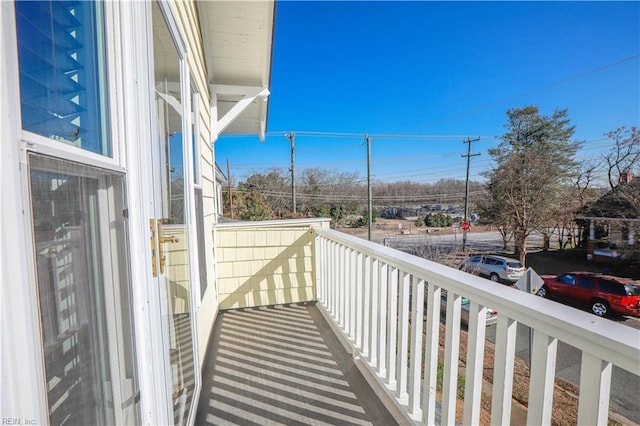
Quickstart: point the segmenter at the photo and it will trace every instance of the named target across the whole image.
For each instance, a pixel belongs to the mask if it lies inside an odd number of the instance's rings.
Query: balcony
[[[215,230],[219,303],[221,312],[217,319],[205,367],[197,422],[259,424],[270,423],[389,424],[390,414],[398,424],[477,424],[489,422],[481,413],[483,404],[492,424],[513,423],[512,404],[516,366],[523,362],[515,357],[518,324],[532,329],[526,420],[527,424],[552,424],[558,345],[564,343],[582,351],[579,376],[580,386],[577,404],[577,424],[606,424],[608,420],[612,372],[614,368],[640,376],[640,331],[475,276],[329,229],[326,220],[298,220],[273,222],[221,224]],[[486,315],[489,308],[499,311],[494,343],[486,342]],[[471,300],[467,329],[460,321],[462,296]],[[486,359],[489,348],[494,359],[492,377],[487,377]],[[446,312],[441,312],[441,293],[447,293]]]

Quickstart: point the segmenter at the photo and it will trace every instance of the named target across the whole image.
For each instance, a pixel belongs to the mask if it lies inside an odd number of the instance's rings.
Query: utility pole
[[[372,239],[372,199],[371,176],[371,138],[365,133],[365,139],[367,146],[367,188],[368,196],[367,194],[368,202],[368,206],[367,210],[368,218],[368,240],[371,241]]]
[[[232,185],[230,171],[229,159],[227,157],[227,170],[228,190],[229,202],[230,212],[230,216],[232,220],[234,218],[233,209],[232,189]]]
[[[291,131],[291,133],[284,135],[289,139],[291,147],[291,164],[290,168],[291,176],[291,182],[292,204],[292,211],[295,217],[296,213],[296,204],[295,181],[295,133]]]
[[[465,189],[464,212],[464,222],[468,225],[469,218],[468,211],[468,201],[469,183],[470,161],[471,157],[481,155],[481,153],[477,153],[471,154],[471,146],[472,142],[476,142],[480,140],[479,137],[475,139],[467,138],[467,140],[462,142],[468,144],[468,149],[467,154],[461,154],[461,156],[467,158]],[[467,230],[465,230],[465,224],[463,224],[463,251],[467,250],[466,249]]]

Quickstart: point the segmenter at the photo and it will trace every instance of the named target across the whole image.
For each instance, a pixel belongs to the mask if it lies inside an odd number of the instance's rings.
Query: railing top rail
[[[330,219],[324,218],[307,218],[303,219],[289,219],[277,220],[255,221],[242,221],[224,222],[215,224],[214,227],[222,229],[227,228],[259,227],[264,228],[274,227],[273,228],[309,226],[329,226]]]
[[[600,318],[593,315],[492,281],[388,247],[327,228],[313,227],[313,233],[356,250],[364,255],[372,257],[398,269],[466,297],[475,302],[493,309],[506,316],[584,351],[594,354],[636,375],[640,375],[640,331],[604,318]]]

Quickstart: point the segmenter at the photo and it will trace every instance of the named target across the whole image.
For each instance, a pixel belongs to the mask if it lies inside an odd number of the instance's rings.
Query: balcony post
[[[346,328],[346,321],[345,317],[346,309],[346,290],[345,259],[346,247],[340,243],[337,253],[336,271],[337,277],[337,294],[338,324],[344,331]]]
[[[427,304],[427,309],[425,353],[425,373],[423,403],[422,405],[423,415],[422,419],[424,424],[435,424],[436,386],[439,345],[440,311],[441,288],[431,283],[428,285]]]
[[[355,347],[360,351],[362,350],[363,340],[363,294],[364,282],[365,258],[364,254],[357,252],[356,273],[356,295],[355,299],[356,307],[355,341]]]
[[[538,330],[534,330],[532,353],[532,362],[530,368],[530,386],[528,404],[527,424],[551,424],[552,404],[556,362],[557,344],[557,340]]]
[[[372,257],[365,254],[363,263],[364,271],[363,291],[362,296],[363,311],[362,338],[362,350],[361,352],[364,358],[369,359],[370,355],[370,336],[371,320],[370,316],[371,308],[370,303],[372,264]]]
[[[411,345],[410,355],[409,386],[409,414],[415,416],[419,414],[420,409],[422,357],[423,349],[423,323],[424,301],[424,293],[425,281],[414,276],[413,279],[411,311],[411,333],[410,337]]]
[[[380,261],[377,259],[372,259],[371,264],[370,297],[369,301],[370,311],[370,321],[369,338],[370,346],[368,359],[371,366],[377,370],[378,356],[379,347],[378,342],[380,323],[380,302],[379,298],[380,274]]]
[[[461,311],[461,296],[455,294],[451,291],[447,291],[447,298],[445,337],[444,368],[443,381],[442,410],[441,412],[442,424],[451,424],[455,423],[456,406],[457,398],[457,385],[459,362],[459,351]]]
[[[497,426],[510,423],[514,366],[516,340],[518,323],[512,319],[505,316],[499,316],[497,326],[496,335],[494,365],[494,372],[492,398],[492,414],[491,419],[492,425]]]
[[[382,262],[380,266],[380,270],[379,277],[380,281],[379,286],[379,303],[378,320],[379,330],[378,357],[376,365],[376,371],[380,377],[386,378],[387,375],[386,360],[388,344],[387,339],[387,319],[388,315],[387,308],[388,298],[387,300],[388,288],[389,268],[386,263]]]
[[[409,353],[408,347],[409,337],[409,296],[411,276],[408,272],[400,271],[401,276],[400,281],[400,311],[398,317],[400,327],[399,331],[398,342],[397,375],[397,393],[398,397],[401,402],[405,400],[407,395],[407,378],[408,370],[407,361]]]
[[[356,315],[356,293],[357,281],[356,277],[357,265],[357,252],[353,249],[349,249],[348,273],[349,301],[349,305],[348,323],[349,321],[348,335],[353,343],[355,341]]]
[[[463,422],[466,424],[478,424],[480,419],[480,407],[483,376],[483,368],[484,348],[486,328],[486,316],[487,308],[472,301],[470,307],[468,333],[467,358],[465,382],[464,407]]]
[[[387,368],[388,374],[386,383],[394,390],[397,383],[397,370],[396,366],[397,360],[396,351],[396,347],[398,340],[398,305],[396,301],[398,300],[398,278],[399,272],[396,267],[390,267],[390,278],[388,287],[389,295],[388,300],[392,303],[389,303],[387,319],[388,335],[386,351],[387,351]]]
[[[608,418],[610,395],[610,389],[612,369],[612,364],[601,359],[587,352],[583,352],[582,355],[580,379],[580,389],[578,413],[578,424],[586,424],[590,422],[600,425],[606,425]]]

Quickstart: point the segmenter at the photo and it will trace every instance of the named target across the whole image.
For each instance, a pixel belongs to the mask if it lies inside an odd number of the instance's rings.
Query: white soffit
[[[270,82],[275,5],[274,0],[247,0],[219,1],[199,1],[198,8],[201,24],[205,59],[213,99],[217,99],[216,106],[220,132],[236,134],[259,134],[262,140],[266,129],[268,89]]]

